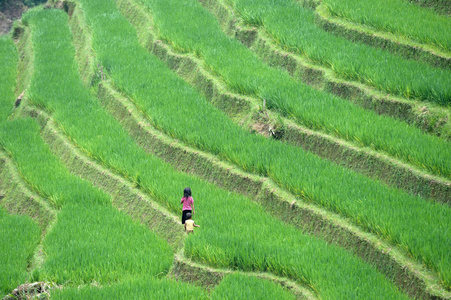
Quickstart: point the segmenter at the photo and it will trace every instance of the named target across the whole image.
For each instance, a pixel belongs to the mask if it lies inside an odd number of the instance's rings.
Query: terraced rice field
[[[451,83],[449,36],[446,30],[449,20],[440,3],[431,2],[435,10],[402,0],[393,1],[376,9],[360,1],[231,0],[56,0],[26,12],[9,35],[0,37],[0,236],[1,241],[0,297],[27,293],[37,296],[32,286],[40,286],[40,296],[52,299],[250,299],[451,299],[451,127],[450,123]],[[180,223],[182,190],[191,187],[195,201],[195,234],[187,235]],[[421,16],[420,28],[437,26],[432,35],[409,25],[414,16]],[[384,8],[409,17],[401,18],[384,13]]]

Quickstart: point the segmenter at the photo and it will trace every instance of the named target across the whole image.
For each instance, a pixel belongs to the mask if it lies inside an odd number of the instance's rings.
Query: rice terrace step
[[[0,298],[85,299],[451,299],[451,88],[449,12],[443,0],[371,0],[100,0],[15,1],[21,5],[37,5],[25,11],[8,32],[0,36],[0,249]],[[190,186],[195,205],[192,218],[199,226],[189,235],[181,223],[181,197],[185,188]]]

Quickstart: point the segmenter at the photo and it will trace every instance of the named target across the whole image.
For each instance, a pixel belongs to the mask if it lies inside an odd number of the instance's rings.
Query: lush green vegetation
[[[353,1],[337,0],[327,0],[323,2],[328,8],[333,15],[366,25],[372,26],[378,30],[387,31],[398,35],[407,37],[422,43],[434,45],[448,52],[451,52],[451,21],[450,17],[438,15],[430,10],[411,4],[405,0],[373,1],[351,0]]]
[[[173,261],[172,251],[168,244],[142,226],[132,222],[130,218],[112,207],[107,196],[90,184],[69,173],[57,158],[53,156],[39,135],[39,126],[35,121],[28,118],[15,120],[4,124],[0,129],[0,143],[10,154],[16,162],[21,173],[34,188],[49,199],[55,206],[62,207],[58,217],[58,221],[44,239],[44,248],[47,257],[42,269],[36,270],[34,274],[35,279],[55,282],[59,284],[68,282],[77,283],[89,283],[93,281],[103,283],[114,282],[131,276],[165,274]]]
[[[20,173],[30,182],[32,186],[48,199],[54,207],[59,208],[66,204],[81,204],[92,203],[105,205],[109,203],[109,198],[99,190],[93,187],[92,184],[81,180],[76,180],[67,174],[68,172],[64,165],[57,159],[52,154],[39,135],[39,125],[30,119],[22,120],[7,121],[0,129],[0,144],[4,147],[12,154],[15,161],[20,167]],[[33,146],[33,151],[28,150]],[[43,174],[48,174],[48,176],[43,176]]]
[[[61,289],[57,289],[52,292],[51,298],[56,300],[83,299],[99,300],[108,299],[126,300],[131,299],[204,299],[208,299],[204,292],[199,288],[182,283],[165,280],[159,280],[151,277],[149,278],[142,278],[135,280],[128,280],[121,283],[103,287],[87,286],[81,288],[77,287]]]
[[[33,254],[35,248],[39,242],[41,233],[39,226],[27,216],[9,215],[1,206],[0,209],[0,298],[10,292],[27,279],[27,268]],[[2,124],[5,123],[14,106],[14,88],[15,88],[18,59],[17,51],[10,37],[4,35],[0,40],[0,132],[4,130]]]
[[[74,64],[74,49],[70,42],[70,33],[67,26],[67,16],[60,11],[47,10],[39,11],[35,10],[27,14],[26,19],[31,24],[35,57],[35,73],[30,93],[34,102],[52,111],[54,117],[62,126],[67,134],[84,150],[119,172],[134,180],[138,185],[175,212],[179,212],[180,187],[191,186],[195,192],[196,210],[200,215],[195,221],[205,225],[191,237],[189,255],[198,257],[198,253],[207,251],[208,255],[217,256],[222,254],[236,258],[229,262],[229,266],[235,268],[269,271],[282,275],[289,275],[302,282],[308,282],[327,298],[371,297],[377,295],[387,295],[392,298],[404,298],[387,279],[372,268],[342,249],[328,246],[325,242],[302,234],[297,230],[271,217],[258,205],[246,198],[220,189],[197,178],[178,173],[157,159],[147,154],[135,144],[114,119],[103,111],[98,102],[84,89]],[[109,30],[129,34],[131,28],[124,20],[110,1],[83,2],[90,22],[96,21],[96,31],[104,27],[111,43],[114,39],[120,44],[127,42],[113,36]],[[63,224],[53,229],[51,241],[56,240],[56,233],[67,226]],[[207,234],[216,237],[206,243],[196,243]],[[173,75],[154,57],[155,68],[160,68]],[[246,234],[237,235],[238,231],[246,223]],[[143,64],[148,62],[150,55],[140,48],[146,59]],[[190,87],[178,79],[182,87],[189,91]],[[109,67],[117,70],[113,58]],[[109,238],[116,240],[116,235],[123,237],[115,232]],[[58,49],[59,56],[53,57],[54,50]],[[208,257],[201,255],[200,259],[211,261]],[[99,214],[100,223],[106,223]],[[86,249],[96,248],[90,244]],[[257,249],[265,252],[256,252],[252,249]],[[74,219],[73,224],[79,224]]]
[[[103,111],[96,99],[84,87],[78,75],[67,17],[62,11],[36,9],[25,14],[23,22],[31,27],[35,58],[34,73],[29,93],[32,102],[50,112],[66,134],[87,154],[128,178],[175,213],[179,213],[180,187],[190,185],[195,193],[197,213],[195,220],[203,226],[187,238],[186,255],[211,265],[251,271],[267,271],[305,283],[325,299],[350,298],[405,298],[387,279],[372,268],[342,249],[329,246],[323,241],[301,234],[298,230],[271,217],[261,207],[245,197],[222,190],[197,178],[178,173],[139,148],[114,119]],[[109,0],[82,1],[83,7],[94,32],[94,45],[100,61],[121,91],[130,96],[158,128],[195,146],[211,152],[248,170],[272,178],[282,186],[309,201],[315,201],[350,218],[410,252],[415,259],[421,260],[437,271],[448,287],[451,281],[449,247],[444,241],[450,241],[450,209],[385,187],[378,183],[335,166],[297,148],[251,134],[232,123],[224,114],[213,107],[192,88],[168,70],[166,66],[139,46],[135,32]],[[21,174],[35,190],[42,194],[60,211],[57,222],[44,240],[45,261],[42,268],[33,273],[34,279],[76,284],[98,283],[111,285],[102,289],[87,287],[80,290],[70,289],[55,293],[56,297],[99,298],[109,295],[142,297],[206,297],[199,289],[156,278],[165,275],[172,261],[172,252],[167,243],[111,206],[109,197],[78,177],[70,174],[39,136],[39,125],[27,118],[4,122],[0,126],[0,144],[16,162]],[[260,295],[271,298],[290,296],[279,287],[257,279],[233,275],[226,278],[211,296],[221,298]],[[27,218],[20,217],[27,225],[18,229],[31,235],[30,245],[20,245],[21,258],[11,260],[21,264],[13,267],[18,272],[12,275],[21,283],[26,277],[25,266],[39,239],[39,228]],[[10,39],[0,57],[16,57],[5,62],[5,69],[14,72],[0,77],[1,89],[7,91],[2,99],[10,113],[14,99],[14,81],[17,55]],[[9,246],[15,243],[2,236],[13,237],[14,231],[6,220],[20,222],[0,210],[0,236]],[[234,88],[264,98],[269,89],[253,90],[258,84],[246,77],[252,84],[244,85],[239,81]],[[231,45],[229,49],[238,56],[249,51],[234,50],[234,41],[224,38]],[[10,291],[18,282],[13,282],[3,290]],[[196,51],[202,56],[214,51]],[[177,40],[167,34],[167,40]]]
[[[18,165],[20,172],[33,188],[43,195],[56,207],[62,209],[58,216],[58,222],[46,237],[44,244],[47,258],[42,269],[33,274],[40,279],[62,283],[69,281],[75,283],[104,282],[112,282],[124,279],[128,276],[164,274],[170,267],[173,257],[169,245],[142,226],[132,222],[129,217],[112,208],[109,197],[88,183],[69,173],[59,160],[54,157],[39,135],[39,125],[31,119],[19,119],[8,122],[4,122],[0,128],[0,145],[6,149]],[[50,91],[54,81],[48,80],[49,76],[54,78],[63,74],[54,69],[55,73],[48,73],[42,82],[41,66],[48,58],[41,51],[46,51],[46,47],[52,47],[69,42],[71,38],[67,25],[67,18],[62,11],[58,15],[66,32],[49,36],[41,42],[50,44],[45,45],[35,42],[34,47],[36,55],[36,72],[33,78],[32,84],[44,83]],[[24,19],[35,30],[34,34],[44,33],[53,25],[51,13],[42,19],[38,16],[40,9],[27,14]],[[3,244],[8,247],[16,245],[12,242]],[[61,81],[72,79],[62,76]],[[58,94],[60,100],[64,94]],[[24,270],[17,267],[17,272]],[[21,226],[19,230],[27,231]],[[75,67],[72,61],[71,70]],[[75,101],[71,105],[78,105]],[[30,246],[24,243],[25,248]],[[23,275],[20,281],[24,281]]]
[[[294,295],[283,289],[281,286],[269,281],[253,277],[237,274],[232,274],[225,277],[219,285],[211,292],[211,299],[278,299],[283,300],[296,299]]]
[[[264,64],[247,48],[235,40],[228,37],[222,32],[216,19],[195,0],[176,0],[170,1],[140,0],[151,9],[161,36],[172,43],[176,48],[198,53],[212,69],[224,79],[229,86],[240,93],[255,95],[266,100],[269,108],[274,108],[286,115],[292,116],[300,123],[314,129],[318,129],[379,151],[383,151],[410,163],[421,169],[426,169],[436,174],[451,178],[451,143],[424,133],[419,129],[411,127],[400,121],[378,115],[330,94],[318,91],[293,79],[285,72],[270,68]]]
[[[135,31],[119,14],[113,3],[82,1],[83,7],[94,34],[93,41],[95,50],[100,61],[110,73],[115,83],[123,93],[129,95],[156,126],[172,136],[236,164],[246,170],[268,176],[295,194],[309,201],[314,201],[339,213],[348,216],[358,224],[370,229],[392,242],[400,245],[409,251],[415,259],[421,259],[441,274],[443,280],[451,283],[449,246],[443,244],[442,240],[451,240],[450,232],[442,229],[451,226],[450,209],[387,187],[381,184],[334,165],[295,147],[290,146],[249,133],[234,124],[223,113],[212,106],[192,88],[173,73],[160,61],[139,46]],[[114,163],[107,162],[131,178],[138,173],[140,181],[145,187],[153,181],[146,173],[154,169],[142,159],[140,163],[134,163],[134,158],[139,158],[138,154],[126,153],[133,143],[110,140],[104,144],[110,149],[96,148],[96,152],[101,150],[105,152],[120,144],[120,153],[113,156]],[[81,114],[76,111],[68,112],[68,116],[77,115],[76,119],[85,124],[92,122],[84,119],[87,112],[95,112],[92,106]],[[45,95],[38,98],[49,107],[55,107],[60,104]],[[92,117],[96,123],[107,124],[105,117]],[[107,133],[95,134],[93,129],[90,134],[112,139]],[[129,159],[133,161],[119,165],[118,158]],[[151,193],[157,196],[163,187],[159,185]],[[61,118],[61,122],[66,122],[66,118]],[[103,158],[107,156],[94,154]]]
[[[413,97],[449,106],[451,102],[451,87],[449,83],[451,72],[427,66],[418,62],[406,60],[381,50],[362,44],[353,43],[347,39],[333,35],[316,26],[314,22],[315,17],[313,11],[304,8],[293,0],[226,0],[232,4],[246,22],[261,26],[282,46],[301,54],[312,60],[330,68],[340,77],[347,79],[359,81],[387,92],[409,98]]]
[[[39,226],[34,222],[28,216],[10,215],[0,206],[0,267],[0,297],[2,297],[10,292],[27,279],[27,268],[33,254],[35,248],[39,242],[41,233]]]
[[[225,277],[213,291],[209,298],[200,288],[181,283],[177,283],[169,280],[157,280],[153,278],[148,278],[135,280],[131,280],[121,283],[101,288],[93,286],[86,286],[82,288],[74,288],[56,289],[52,294],[52,299],[103,299],[107,298],[112,299],[212,299],[280,299],[282,300],[295,299],[294,295],[285,290],[279,285],[270,281],[248,276],[236,274],[232,274]]]
[[[18,60],[18,56],[17,51],[11,38],[4,36],[0,38],[0,106],[0,122],[5,121],[11,112],[13,108],[14,104],[14,91],[16,79],[17,68]]]
[[[167,243],[146,228],[133,222],[130,217],[110,206],[94,205],[87,204],[83,205],[66,205],[58,215],[58,222],[45,239],[44,246],[47,256],[44,266],[40,272],[40,276],[46,280],[62,284],[67,282],[84,283],[96,282],[103,284],[122,281],[128,278],[147,276],[163,277],[169,269],[173,261],[172,249]]]

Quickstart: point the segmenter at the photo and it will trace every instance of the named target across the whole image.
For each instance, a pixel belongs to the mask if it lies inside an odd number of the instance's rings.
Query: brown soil
[[[21,18],[23,12],[24,12],[29,8],[20,1],[18,0],[11,0],[0,5],[0,35],[7,34],[10,30],[12,26],[13,21]]]

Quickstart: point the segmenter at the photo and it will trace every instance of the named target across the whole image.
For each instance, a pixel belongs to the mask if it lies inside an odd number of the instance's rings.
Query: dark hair
[[[191,213],[187,213],[186,215],[186,219],[191,219],[192,215]]]
[[[184,190],[184,197],[187,198],[190,196],[191,196],[191,189],[188,187],[187,186]]]

